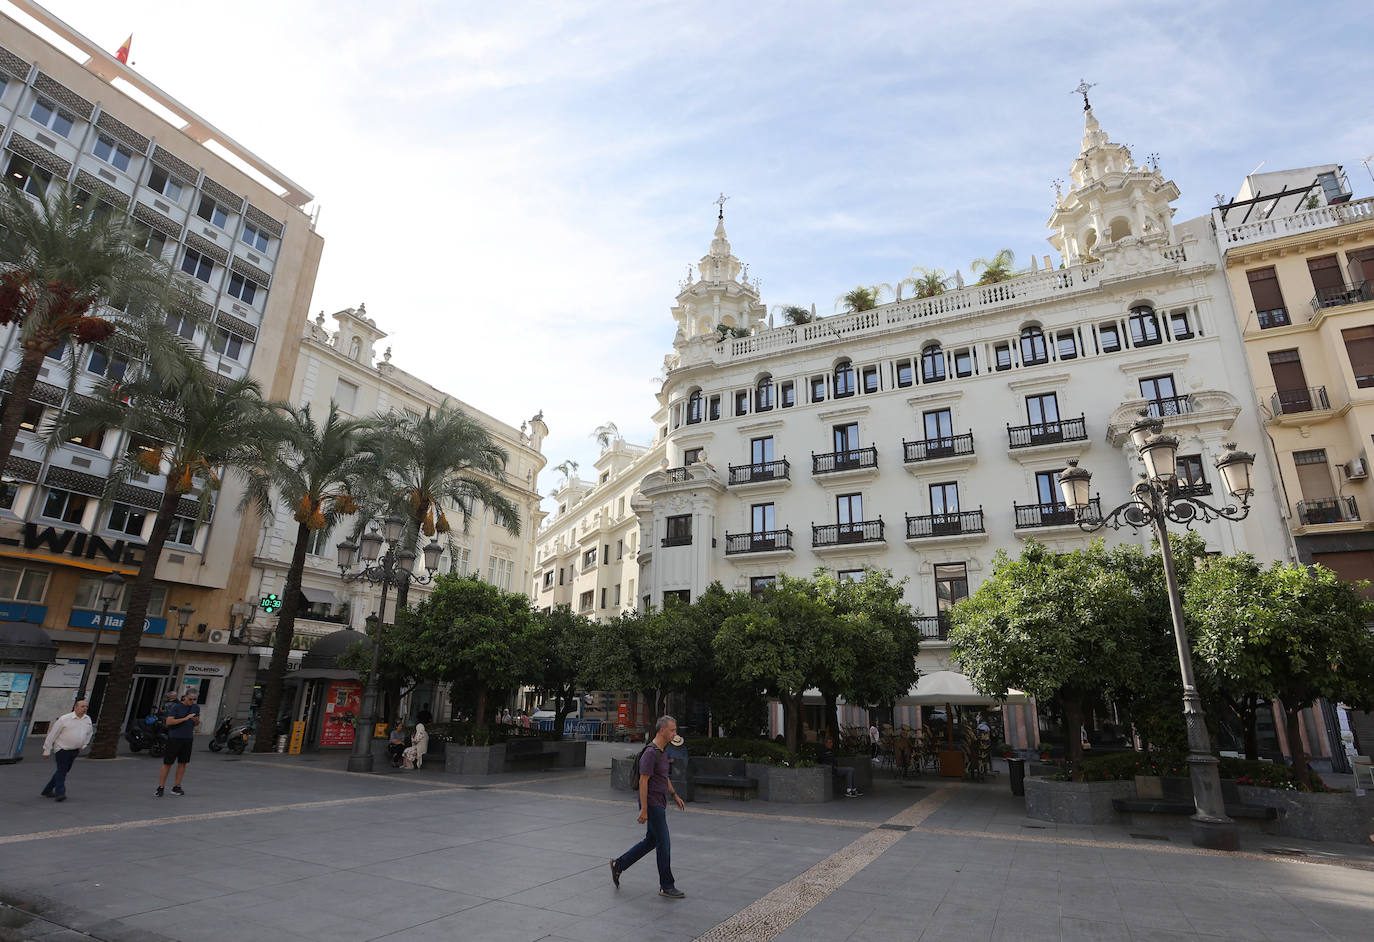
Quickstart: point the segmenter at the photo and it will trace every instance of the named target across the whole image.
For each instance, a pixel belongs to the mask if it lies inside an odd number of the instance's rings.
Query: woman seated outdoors
[[[831,766],[834,777],[845,779],[845,797],[854,798],[861,797],[862,793],[855,787],[855,770],[851,767],[838,765],[834,750],[834,743],[833,736],[827,734],[822,745],[818,746],[816,764]]]

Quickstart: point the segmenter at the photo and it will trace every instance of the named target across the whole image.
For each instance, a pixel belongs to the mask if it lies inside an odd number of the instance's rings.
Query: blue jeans
[[[667,807],[649,805],[648,811],[646,836],[641,841],[616,860],[616,869],[623,872],[652,850],[656,850],[656,857],[661,889],[671,889],[675,887],[675,882],[670,865],[670,839],[666,816]]]
[[[49,792],[56,796],[62,796],[66,795],[65,786],[65,780],[80,750],[75,749],[57,750],[54,755],[56,764],[56,768],[52,776],[43,789],[45,793]]]

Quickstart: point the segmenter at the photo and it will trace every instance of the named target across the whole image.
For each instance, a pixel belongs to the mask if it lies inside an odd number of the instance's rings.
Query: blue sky
[[[727,229],[736,254],[761,278],[767,304],[815,304],[823,314],[853,285],[897,281],[916,264],[952,271],[1009,246],[1021,261],[1051,252],[1045,238],[1054,178],[1066,178],[1082,132],[1081,101],[1068,92],[1085,76],[1102,126],[1143,160],[1153,151],[1181,191],[1177,219],[1199,216],[1261,162],[1269,169],[1342,162],[1358,197],[1374,191],[1361,159],[1374,153],[1373,63],[1361,44],[1374,26],[1374,5],[1363,3],[886,3],[376,3],[243,0],[225,5],[51,0],[51,10],[113,51],[132,30],[134,67],[318,195],[326,248],[311,310],[331,311],[365,301],[393,347],[394,362],[512,425],[543,408],[552,432],[545,448],[551,465],[571,456],[588,468],[597,451],[589,432],[610,419],[634,440],[650,438],[656,376],[674,330],[668,311],[687,266],[706,252],[719,191],[727,193]]]

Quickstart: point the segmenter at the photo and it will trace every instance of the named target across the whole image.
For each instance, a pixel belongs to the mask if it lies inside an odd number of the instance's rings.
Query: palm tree
[[[842,306],[843,312],[858,312],[870,310],[876,307],[879,302],[879,292],[877,287],[858,286],[837,299],[837,307]]]
[[[806,308],[794,305],[785,305],[780,308],[780,312],[784,321],[788,324],[794,326],[798,326],[812,322],[812,314]]]
[[[520,510],[498,488],[504,482],[508,454],[480,422],[446,401],[419,417],[406,413],[391,413],[380,418],[378,431],[367,446],[376,454],[366,488],[374,504],[401,515],[409,522],[408,538],[415,540],[451,532],[444,507],[456,508],[462,515],[465,530],[478,502],[493,512],[498,522],[515,536],[520,530]],[[402,582],[397,590],[396,611],[407,605],[409,582]]]
[[[159,259],[143,251],[137,230],[114,214],[92,210],[74,186],[60,185],[43,201],[35,201],[16,186],[8,185],[0,199],[0,325],[17,324],[21,358],[0,413],[0,468],[8,461],[35,383],[49,353],[66,348],[69,394],[77,376],[78,347],[120,336],[158,371],[165,371],[180,354],[180,339],[165,326],[168,311],[186,312],[188,320],[200,319],[190,311],[188,283]]]
[[[944,293],[949,279],[942,270],[925,268],[917,265],[911,271],[911,276],[907,279],[907,283],[911,284],[915,291],[915,297],[919,299],[933,297]]]
[[[246,473],[248,485],[239,509],[252,504],[269,516],[277,501],[292,509],[298,525],[290,567],[287,572],[270,665],[258,717],[259,726],[254,752],[271,752],[274,746],[274,724],[278,715],[298,607],[305,560],[312,532],[330,530],[340,517],[358,512],[353,490],[373,456],[362,448],[362,439],[375,426],[372,420],[346,418],[333,400],[322,424],[316,422],[308,406],[283,410],[278,434],[256,441],[253,458]]]
[[[1015,260],[1014,251],[1004,248],[998,252],[991,259],[981,258],[975,259],[971,264],[971,271],[975,273],[982,269],[983,273],[976,284],[981,285],[992,284],[1010,279],[1013,275],[1012,267]]]
[[[67,414],[54,428],[49,444],[95,428],[119,428],[144,440],[163,444],[125,455],[113,474],[108,495],[131,473],[166,474],[161,496],[137,575],[133,579],[102,706],[103,722],[99,725],[90,754],[94,758],[114,758],[122,730],[119,721],[126,707],[156,569],[180,504],[188,498],[196,498],[200,507],[197,524],[205,519],[211,507],[211,495],[219,488],[221,468],[241,473],[259,450],[261,442],[273,439],[280,426],[279,413],[263,399],[258,385],[248,378],[232,381],[212,375],[198,359],[187,358],[178,371],[168,377],[148,370],[121,383],[106,383],[81,414]]]
[[[591,435],[601,448],[604,450],[620,438],[620,434],[617,425],[613,422],[609,421],[595,428]]]
[[[553,466],[553,470],[560,472],[563,475],[565,484],[570,480],[579,468],[579,463],[572,459],[566,459],[558,465]]]

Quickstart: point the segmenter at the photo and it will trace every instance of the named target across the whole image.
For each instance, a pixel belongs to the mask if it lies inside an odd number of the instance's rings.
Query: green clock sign
[[[273,593],[266,596],[261,599],[259,604],[263,611],[268,614],[273,614],[280,610],[282,604],[281,600],[277,594]]]

